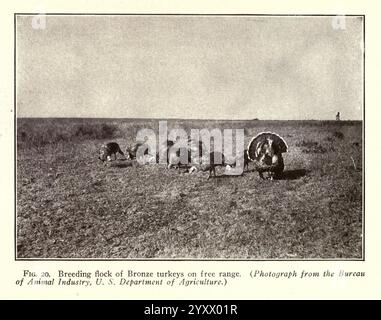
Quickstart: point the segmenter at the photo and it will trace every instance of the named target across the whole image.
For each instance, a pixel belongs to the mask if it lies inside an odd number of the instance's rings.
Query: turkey
[[[137,153],[139,148],[145,146],[145,147],[144,154],[144,155],[148,155],[148,147],[146,147],[145,144],[145,142],[137,142],[132,145],[129,145],[126,149],[125,154],[126,152],[126,157],[129,161],[130,160],[136,159]]]
[[[115,142],[109,142],[111,143],[104,144],[100,147],[99,151],[99,155],[98,159],[102,161],[105,164],[107,164],[107,161],[111,161],[111,157],[113,154],[116,161],[117,159],[116,153],[117,154],[118,153],[124,156],[124,154],[121,150],[119,145]]]
[[[201,140],[197,141],[193,141],[192,139],[188,139],[187,144],[177,147],[175,146],[178,141],[173,141],[169,140],[165,141],[160,150],[160,154],[162,155],[162,159],[165,159],[168,164],[169,164],[168,168],[173,167],[173,161],[178,162],[177,157],[180,157],[180,150],[183,150],[183,156],[181,160],[180,159],[180,164],[186,166],[193,164],[199,164],[202,156],[205,152],[205,146]]]
[[[249,160],[253,162],[256,170],[258,171],[259,175],[262,179],[265,179],[263,173],[268,171],[268,176],[267,178],[271,180],[280,178],[282,173],[284,169],[284,162],[282,154],[288,151],[288,146],[284,139],[275,133],[269,132],[262,132],[253,138],[250,142],[247,149]]]

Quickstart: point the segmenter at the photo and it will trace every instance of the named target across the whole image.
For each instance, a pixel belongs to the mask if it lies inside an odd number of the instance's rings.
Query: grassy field
[[[159,258],[238,259],[362,259],[362,122],[278,121],[220,121],[172,120],[168,122],[170,128],[245,128],[245,142],[261,131],[272,131],[281,135],[289,144],[289,152],[284,154],[285,170],[283,179],[273,181],[261,180],[256,172],[248,171],[242,176],[224,176],[221,167],[217,171],[219,178],[207,180],[207,172],[188,173],[183,169],[167,169],[165,165],[155,164],[126,166],[127,161],[119,160],[109,167],[103,166],[97,158],[99,146],[104,142],[117,141],[123,151],[128,143],[133,143],[138,128],[158,128],[158,120],[70,119],[17,119],[17,258]]]

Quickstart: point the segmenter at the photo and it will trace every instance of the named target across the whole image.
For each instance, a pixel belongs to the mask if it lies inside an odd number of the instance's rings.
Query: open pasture
[[[284,154],[285,170],[282,179],[273,181],[261,180],[256,172],[245,172],[243,176],[224,176],[221,168],[217,169],[218,178],[207,180],[207,172],[188,174],[185,169],[171,170],[160,164],[140,165],[119,160],[106,167],[97,159],[100,144],[116,140],[124,151],[128,143],[134,143],[138,128],[158,128],[158,120],[126,119],[31,119],[22,118],[17,120],[17,199],[16,203],[17,243],[17,258],[173,259],[362,259],[362,121],[240,121],[168,120],[168,128],[209,128],[245,128],[245,144],[260,131],[274,131],[288,142],[289,152]]]

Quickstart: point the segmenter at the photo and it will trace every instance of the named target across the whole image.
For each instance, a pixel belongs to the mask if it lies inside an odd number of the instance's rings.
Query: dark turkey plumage
[[[248,157],[254,164],[255,169],[259,174],[262,179],[264,179],[263,173],[268,172],[268,178],[271,179],[280,177],[284,169],[284,162],[282,154],[283,153],[288,151],[288,147],[284,139],[277,134],[270,132],[263,132],[254,137],[250,142],[248,146]]]

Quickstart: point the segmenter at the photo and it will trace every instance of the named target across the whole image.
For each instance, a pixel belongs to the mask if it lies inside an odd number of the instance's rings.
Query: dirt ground
[[[140,165],[119,159],[106,168],[97,158],[99,146],[104,142],[117,141],[124,151],[126,145],[134,141],[137,125],[131,120],[99,120],[19,119],[17,134],[17,199],[16,204],[17,258],[69,258],[132,259],[143,258],[168,259],[362,259],[362,122],[276,121],[171,121],[171,127],[244,128],[246,141],[261,131],[271,131],[279,134],[288,142],[289,152],[284,154],[285,172],[281,180],[261,180],[251,164],[249,171],[242,176],[224,176],[222,168],[217,169],[218,178],[207,180],[208,172],[187,173],[185,169],[168,169],[161,164]],[[90,131],[78,134],[78,129],[102,125],[103,132],[94,134]],[[157,122],[140,120],[139,126],[157,127]]]

